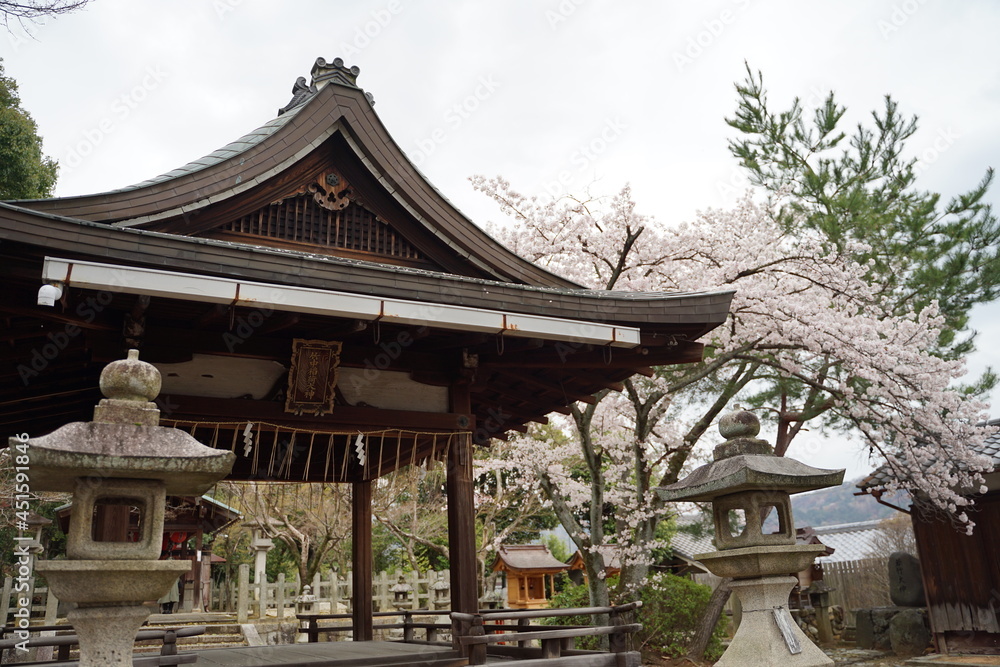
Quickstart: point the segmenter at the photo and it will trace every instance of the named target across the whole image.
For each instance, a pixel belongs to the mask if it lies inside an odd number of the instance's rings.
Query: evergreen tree
[[[906,152],[906,142],[917,132],[917,117],[906,118],[887,94],[883,112],[872,111],[870,127],[860,123],[850,137],[841,127],[846,108],[837,104],[832,91],[809,120],[797,97],[787,111],[775,112],[769,107],[761,73],[755,75],[747,65],[747,80],[735,86],[740,97],[736,114],[726,122],[742,133],[730,142],[730,151],[747,170],[752,183],[774,193],[788,193],[790,203],[780,211],[780,221],[790,233],[804,227],[819,231],[840,249],[853,240],[869,246],[855,258],[862,263],[871,261],[872,282],[881,284],[899,308],[911,308],[919,312],[936,299],[945,321],[939,341],[941,354],[954,358],[972,351],[972,336],[966,335],[971,307],[996,300],[1000,293],[1000,225],[985,198],[995,173],[991,167],[975,187],[943,204],[940,194],[921,190],[915,185],[920,162]]]
[[[17,84],[13,79],[4,75],[2,60],[0,60],[0,199],[27,199],[51,196],[56,180],[58,167],[55,161],[42,153],[42,142],[33,119],[21,106]]]

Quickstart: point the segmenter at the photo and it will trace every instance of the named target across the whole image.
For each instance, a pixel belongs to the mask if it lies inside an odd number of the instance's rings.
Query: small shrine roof
[[[888,554],[874,554],[874,539],[881,534],[881,520],[866,521],[815,527],[811,531],[821,539],[823,544],[835,549],[834,554],[818,557],[816,562],[840,562],[858,560]]]
[[[526,572],[553,573],[567,570],[569,566],[555,558],[545,545],[534,544],[532,545],[504,545],[499,548],[492,567],[493,571],[506,571],[520,573]]]

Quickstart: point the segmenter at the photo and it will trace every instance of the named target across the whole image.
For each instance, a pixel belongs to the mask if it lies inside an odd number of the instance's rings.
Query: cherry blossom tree
[[[729,320],[702,340],[707,349],[703,363],[658,369],[654,376],[630,378],[621,393],[604,391],[575,406],[562,426],[563,439],[543,448],[529,436],[520,440],[521,449],[485,466],[517,471],[524,483],[541,491],[585,557],[592,604],[606,605],[609,597],[601,553],[613,548],[622,562],[622,589],[640,587],[647,574],[660,523],[667,512],[652,489],[676,481],[699,456],[698,448],[711,425],[742,396],[754,395],[764,408],[790,414],[777,451],[780,455],[808,423],[852,429],[894,473],[889,488],[917,489],[920,497],[971,530],[973,524],[965,510],[971,501],[957,490],[980,487],[989,462],[969,448],[988,434],[974,425],[982,419],[986,406],[953,386],[965,372],[963,360],[934,356],[943,320],[933,301],[918,311],[888,300],[866,264],[855,261],[866,252],[860,241],[848,239],[832,244],[818,231],[801,225],[794,234],[773,212],[786,209],[778,199],[763,207],[747,197],[734,210],[706,210],[689,223],[669,228],[638,212],[628,186],[610,198],[585,197],[545,200],[520,194],[505,179],[474,177],[473,186],[496,201],[514,224],[493,231],[517,253],[588,287],[614,290],[679,291],[735,289]],[[770,389],[772,405],[760,398]],[[788,405],[790,395],[800,404]]]

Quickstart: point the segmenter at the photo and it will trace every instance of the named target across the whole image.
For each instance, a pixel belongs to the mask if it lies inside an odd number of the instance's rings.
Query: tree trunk
[[[596,552],[581,552],[584,559],[585,570],[587,574],[590,604],[595,607],[610,607],[610,596],[605,575],[603,555]],[[593,618],[594,625],[605,626],[611,622],[608,614],[596,614]],[[609,638],[605,635],[600,638],[600,649],[609,650]]]
[[[702,660],[710,639],[726,604],[731,594],[730,583],[732,578],[723,578],[713,593],[691,641],[686,657],[691,660],[698,661]]]

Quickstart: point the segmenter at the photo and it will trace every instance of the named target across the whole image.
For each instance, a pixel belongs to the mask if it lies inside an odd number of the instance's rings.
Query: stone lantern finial
[[[157,367],[138,359],[139,350],[129,349],[127,358],[109,363],[102,371],[99,382],[101,391],[105,397],[94,410],[94,422],[103,423],[132,424],[147,426],[157,426],[159,422],[159,411],[152,401],[158,396],[161,386],[161,377]]]
[[[754,455],[773,456],[773,449],[767,441],[754,437],[760,432],[760,423],[755,414],[745,410],[740,410],[738,405],[737,410],[721,416],[718,428],[720,433],[727,440],[715,448],[713,454],[714,461],[718,461],[740,455]]]

